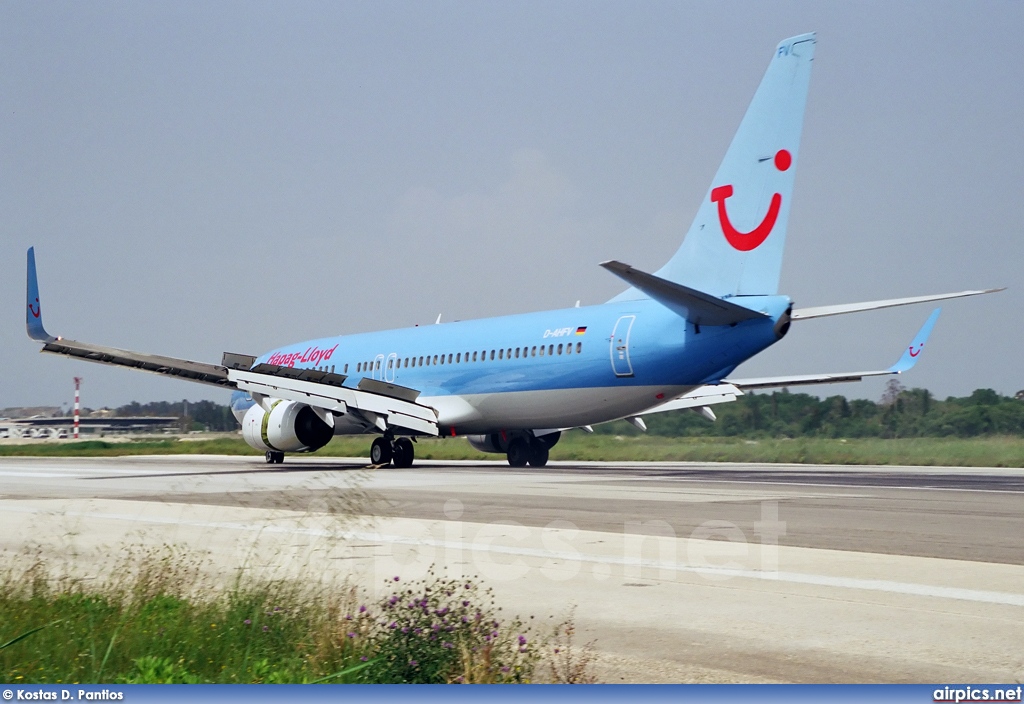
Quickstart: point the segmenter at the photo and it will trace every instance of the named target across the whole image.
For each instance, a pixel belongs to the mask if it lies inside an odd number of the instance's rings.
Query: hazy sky
[[[0,406],[70,403],[73,375],[84,376],[83,401],[89,407],[181,398],[227,400],[220,389],[40,354],[24,333],[25,249],[36,245],[47,328],[74,339],[217,363],[225,350],[252,354],[305,338],[451,320],[603,302],[624,287],[597,262],[614,258],[654,271],[676,250],[779,40],[814,30],[818,38],[781,290],[806,306],[1006,285],[1009,292],[947,303],[921,363],[901,380],[945,397],[988,386],[1007,394],[1022,388],[1024,208],[1024,1],[964,3],[588,2],[144,2],[3,2],[0,6]],[[739,369],[738,377],[870,369],[891,365],[932,308],[915,307],[797,323],[784,341]],[[827,387],[819,391],[878,398],[884,381]]]

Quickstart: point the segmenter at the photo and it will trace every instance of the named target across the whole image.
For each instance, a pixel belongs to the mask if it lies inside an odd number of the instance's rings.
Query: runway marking
[[[60,516],[73,516],[131,522],[257,532],[332,537],[371,543],[385,543],[414,546],[421,545],[443,548],[558,560],[646,568],[720,577],[731,577],[899,594],[1024,607],[1024,594],[935,586],[886,580],[837,577],[804,573],[708,567],[694,567],[665,561],[623,557],[597,556],[524,547],[506,546],[457,540],[419,539],[370,531],[331,531],[313,528],[288,528],[280,526],[232,522],[214,522],[79,511],[59,511]],[[3,506],[2,511],[35,514],[58,513],[50,509],[34,507]]]

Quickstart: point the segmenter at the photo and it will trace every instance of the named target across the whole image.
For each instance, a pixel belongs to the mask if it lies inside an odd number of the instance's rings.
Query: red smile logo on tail
[[[740,251],[750,251],[761,245],[766,239],[774,228],[780,209],[783,197],[778,193],[773,194],[768,211],[761,223],[751,231],[746,233],[738,231],[730,222],[726,208],[726,200],[733,195],[733,185],[724,185],[711,190],[710,201],[717,203],[719,220],[723,234],[731,246]],[[792,163],[791,153],[784,149],[775,153],[774,164],[779,171],[785,171],[789,169]]]

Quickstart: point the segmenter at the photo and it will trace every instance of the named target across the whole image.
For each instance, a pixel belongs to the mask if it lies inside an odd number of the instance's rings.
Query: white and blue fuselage
[[[791,304],[786,296],[754,296],[734,299],[766,316],[731,326],[697,327],[654,300],[644,299],[573,308],[311,340],[275,349],[258,357],[256,363],[333,372],[346,377],[344,385],[355,389],[363,378],[385,381],[420,391],[418,402],[436,409],[443,434],[475,434],[522,429],[559,428],[589,425],[631,416],[699,386],[721,380],[739,364],[779,340],[778,323]],[[363,425],[336,423],[335,434],[367,432]],[[237,415],[252,403],[238,393],[231,404]]]

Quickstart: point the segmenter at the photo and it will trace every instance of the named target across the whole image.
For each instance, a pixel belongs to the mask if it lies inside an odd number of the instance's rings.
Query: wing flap
[[[258,395],[289,400],[343,414],[355,411],[371,419],[383,418],[388,426],[401,428],[428,435],[437,436],[439,432],[437,425],[437,414],[433,408],[371,390],[335,386],[318,382],[251,371],[229,369],[227,373],[229,380],[242,390]],[[405,391],[419,394],[415,390],[405,389]],[[396,386],[392,393],[396,390],[405,388]]]
[[[643,415],[690,408],[698,408],[711,405],[735,401],[738,397],[743,395],[743,391],[731,383],[725,382],[719,384],[701,386],[679,397],[648,409],[636,415]]]

